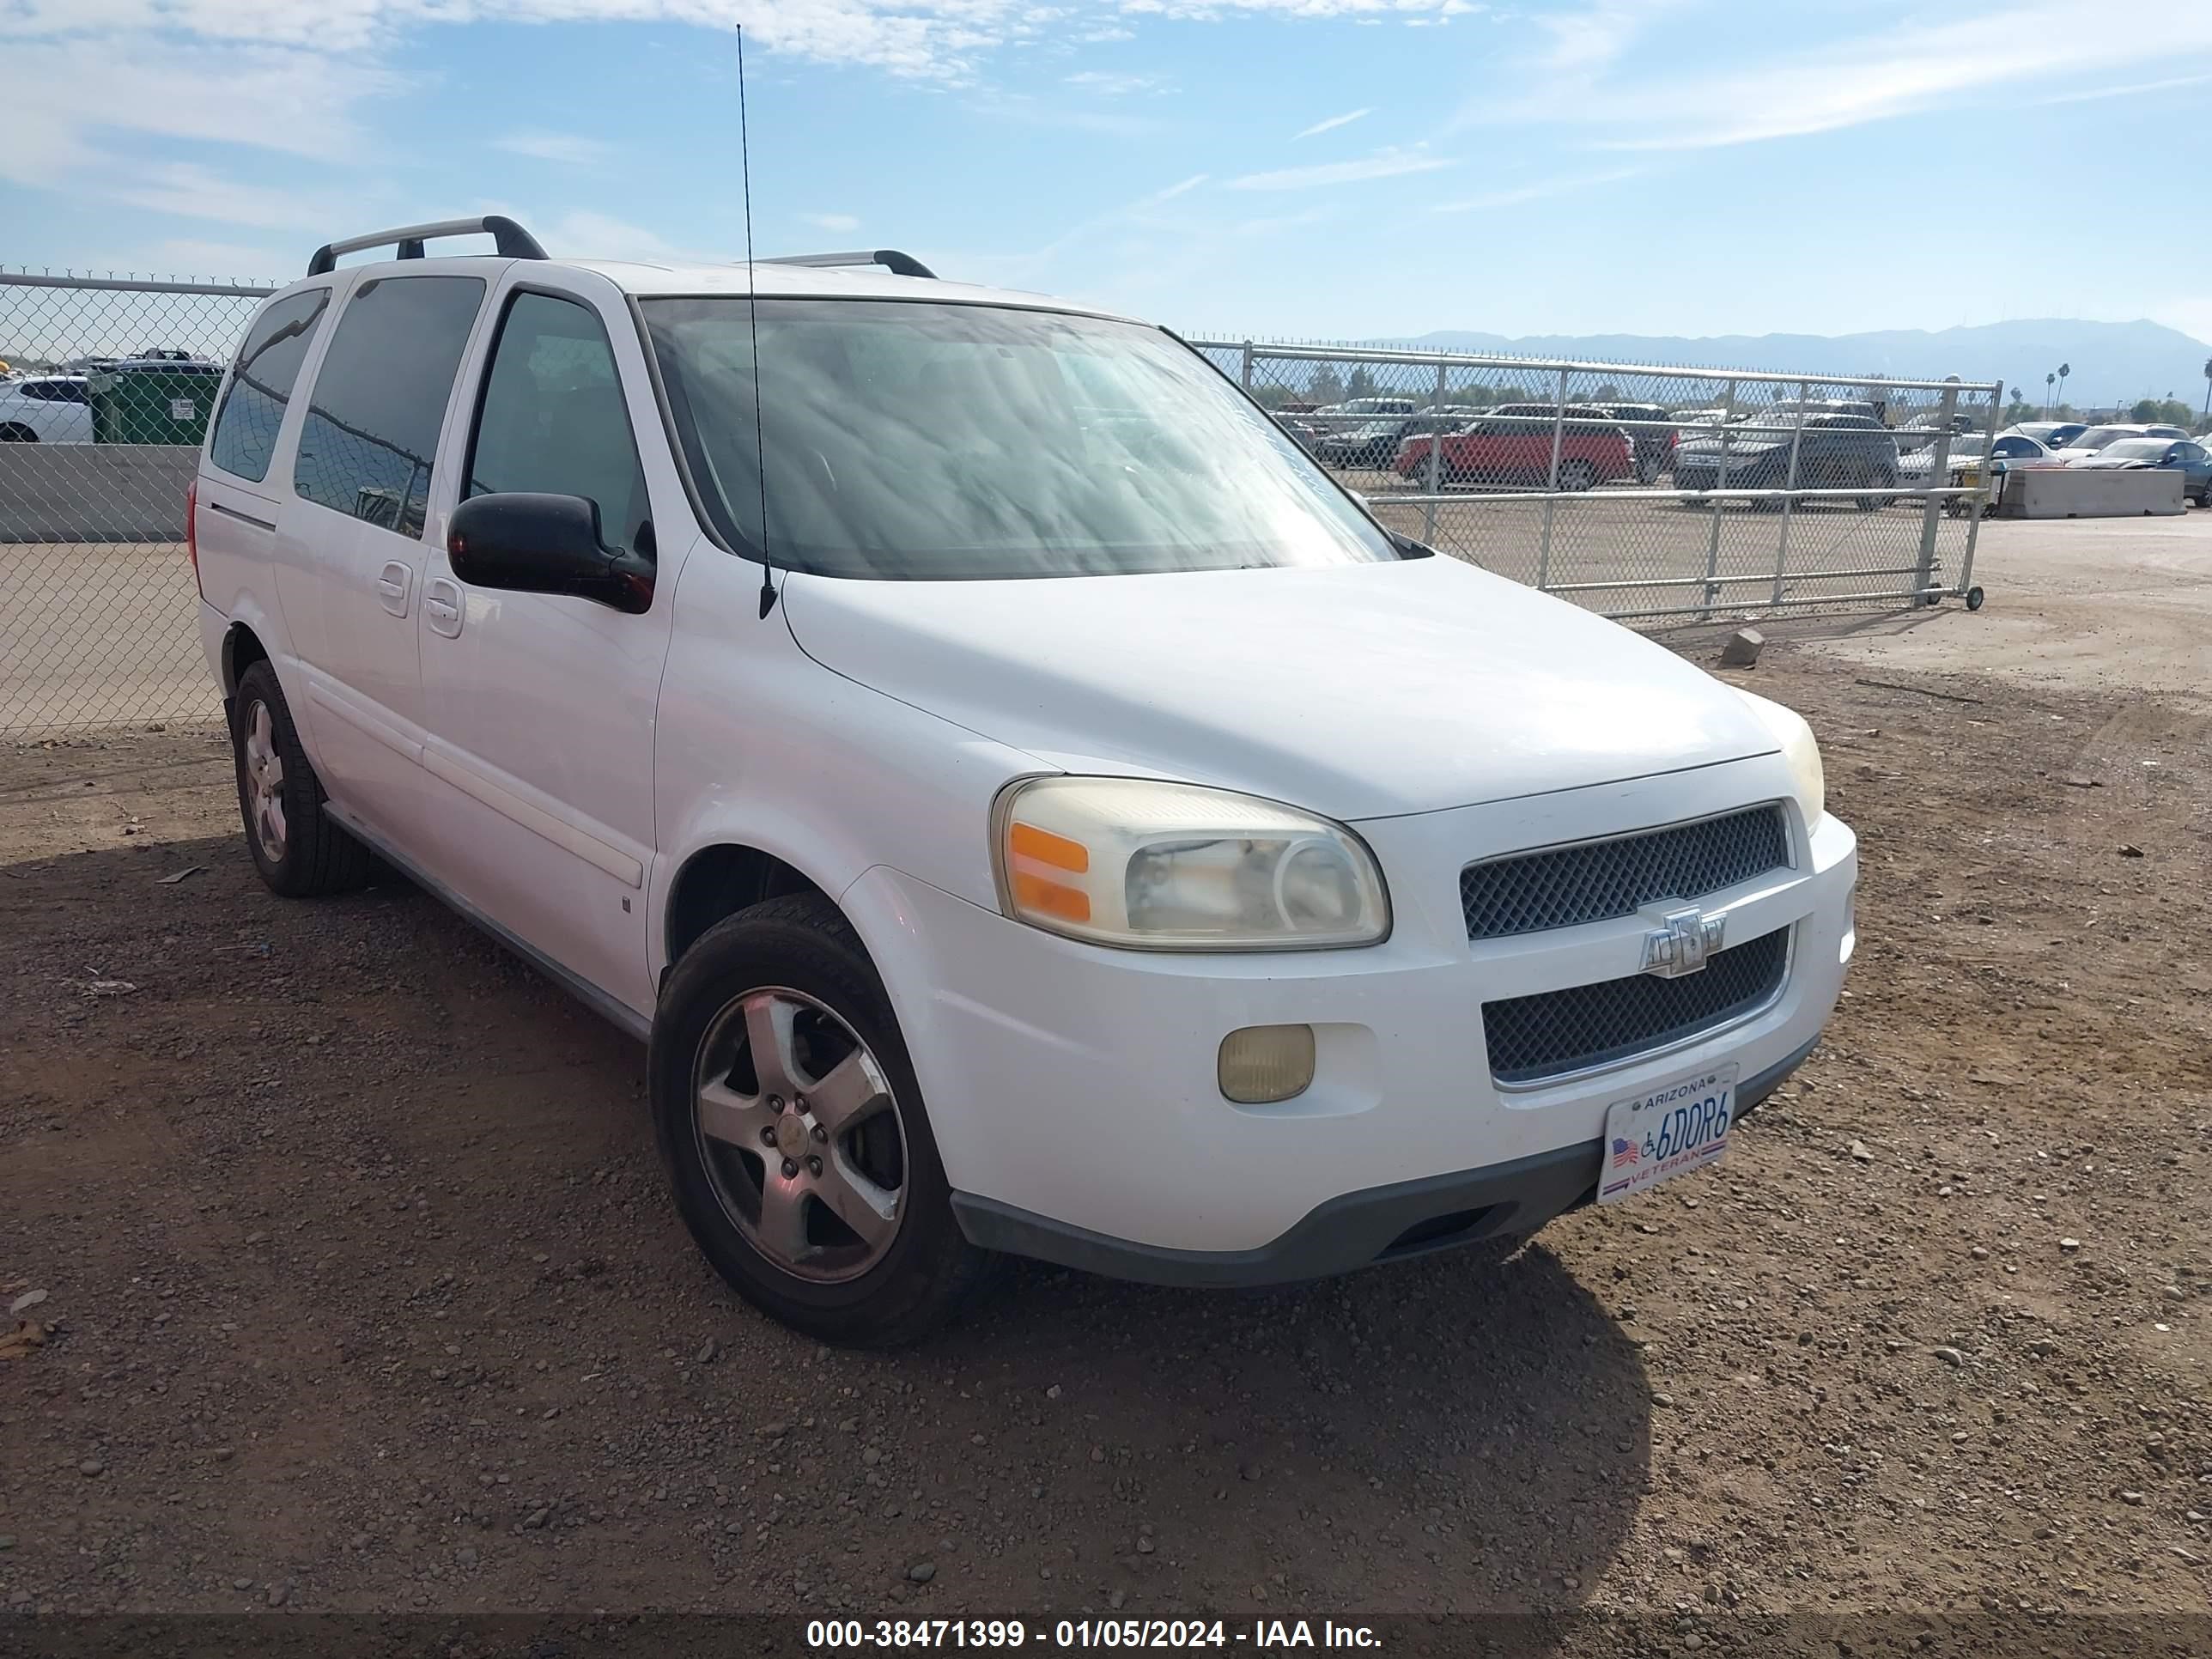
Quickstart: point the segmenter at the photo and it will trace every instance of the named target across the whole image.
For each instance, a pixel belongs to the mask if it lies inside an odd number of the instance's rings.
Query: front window
[[[732,547],[759,549],[765,509],[768,550],[776,565],[829,576],[909,580],[985,579],[1380,562],[1398,556],[1389,539],[1279,427],[1191,351],[1160,331],[1129,323],[1060,313],[953,304],[774,299],[758,301],[758,387],[745,298],[691,297],[641,302],[684,451],[711,520]]]
[[[2112,459],[2163,459],[2173,447],[2166,440],[2136,438],[2115,441],[2106,446],[2103,452],[2106,456]]]

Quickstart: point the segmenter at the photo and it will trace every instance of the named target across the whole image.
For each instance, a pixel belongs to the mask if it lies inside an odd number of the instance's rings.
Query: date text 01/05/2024
[[[1243,1628],[1219,1620],[1115,1619],[1084,1618],[1031,1626],[1021,1620],[837,1620],[809,1621],[805,1632],[808,1647],[814,1650],[931,1648],[1016,1649],[1031,1643],[1058,1648],[1240,1648],[1258,1652],[1324,1648],[1376,1650],[1383,1643],[1370,1626],[1300,1620],[1260,1620]]]

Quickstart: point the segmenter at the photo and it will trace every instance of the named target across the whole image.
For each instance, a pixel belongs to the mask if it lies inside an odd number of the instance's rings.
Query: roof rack
[[[489,215],[473,218],[461,218],[379,231],[325,245],[315,251],[309,262],[307,273],[311,277],[333,270],[337,256],[369,248],[397,245],[398,259],[424,258],[426,240],[465,234],[489,234],[494,236],[497,255],[514,258],[543,260],[548,257],[541,245],[514,219],[504,216]]]
[[[893,248],[775,257],[763,262],[822,268],[878,265],[899,276],[933,279],[937,273],[910,255]]]

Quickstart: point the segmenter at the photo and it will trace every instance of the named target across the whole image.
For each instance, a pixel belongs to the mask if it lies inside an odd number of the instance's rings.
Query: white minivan
[[[228,702],[250,854],[281,894],[337,891],[386,859],[648,1044],[652,1109],[678,1209],[713,1266],[763,1309],[823,1340],[885,1344],[927,1330],[1006,1253],[1170,1285],[1246,1285],[1323,1275],[1510,1233],[1702,1166],[1818,1040],[1854,948],[1855,837],[1825,810],[1820,760],[1806,723],[1618,626],[1394,535],[1204,358],[1159,328],[1060,301],[945,283],[896,251],[698,267],[553,260],[512,220],[487,218],[390,230],[325,248],[253,319],[210,426],[190,510],[205,649]],[[427,239],[491,234],[494,256],[425,258]],[[398,258],[338,268],[337,255],[390,246]]]

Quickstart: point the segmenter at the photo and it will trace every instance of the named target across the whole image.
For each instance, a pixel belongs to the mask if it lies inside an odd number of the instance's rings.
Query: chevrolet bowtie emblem
[[[1706,916],[1692,907],[1667,912],[1659,918],[1662,926],[1645,936],[1642,971],[1664,977],[1679,977],[1704,970],[1711,956],[1723,947],[1725,915]]]

